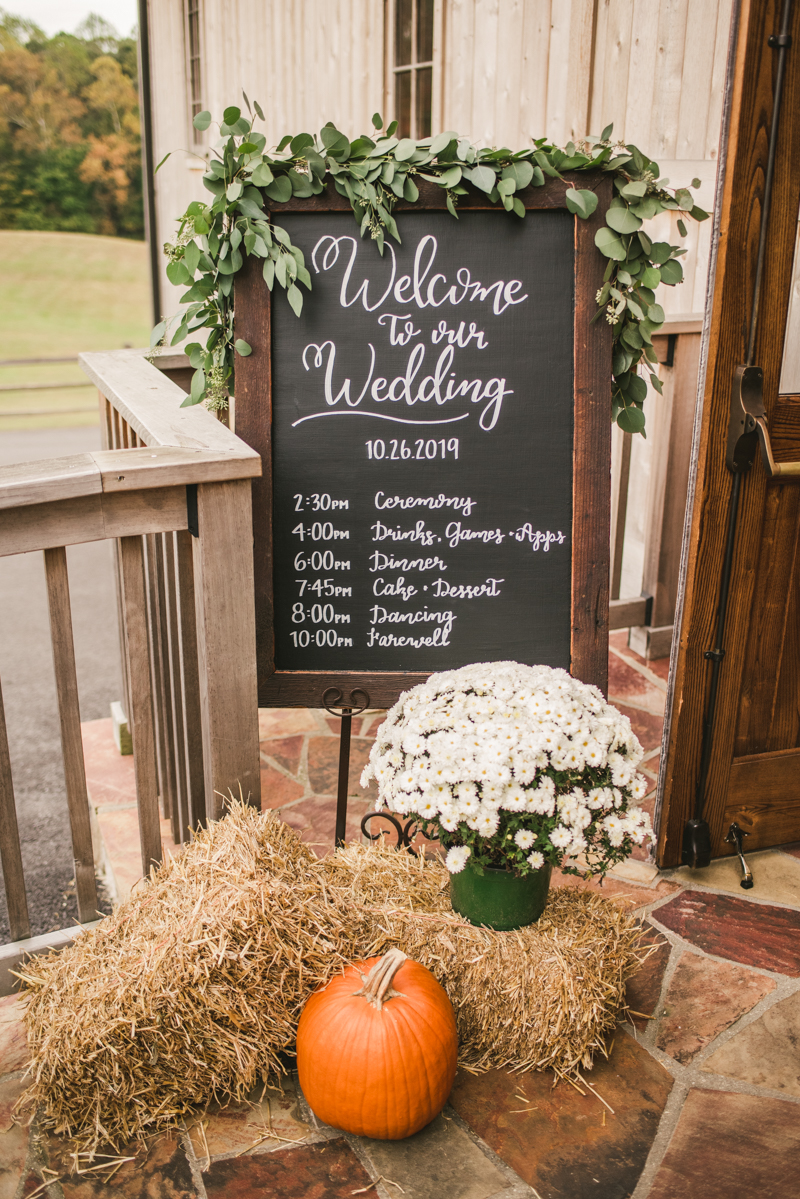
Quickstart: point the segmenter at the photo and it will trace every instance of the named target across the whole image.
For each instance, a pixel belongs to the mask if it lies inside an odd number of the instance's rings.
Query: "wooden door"
[[[735,13],[717,206],[710,321],[706,336],[706,367],[695,436],[693,474],[683,558],[683,585],[680,636],[676,639],[668,700],[667,752],[660,776],[658,862],[662,867],[680,864],[684,821],[693,815],[711,671],[706,652],[714,645],[732,480],[725,462],[732,378],[737,364],[745,363],[755,275],[778,54],[768,39],[779,32],[783,0],[742,0]],[[734,819],[747,834],[746,851],[800,839],[800,482],[771,482],[758,457],[742,482],[725,637],[704,814],[712,833],[712,857],[734,852],[723,840]],[[787,52],[764,273],[753,362],[764,370],[764,399],[776,460],[800,459],[800,395],[778,394],[800,199],[800,4],[795,3],[792,24],[793,44]]]

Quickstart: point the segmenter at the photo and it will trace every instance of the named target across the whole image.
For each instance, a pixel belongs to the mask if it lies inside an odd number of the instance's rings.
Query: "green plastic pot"
[[[475,926],[485,926],[500,931],[512,930],[537,922],[545,907],[551,879],[552,867],[548,865],[521,877],[515,876],[511,870],[485,866],[482,875],[469,862],[463,870],[450,876],[450,894],[453,910]]]

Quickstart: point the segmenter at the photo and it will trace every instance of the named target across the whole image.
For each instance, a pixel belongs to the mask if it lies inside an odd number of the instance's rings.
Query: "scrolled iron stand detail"
[[[341,719],[340,745],[335,836],[335,847],[344,845],[346,826],[352,717],[370,708],[370,696],[364,689],[355,688],[349,692],[349,703],[341,704],[344,697],[340,688],[330,687],[324,693],[322,699],[323,707],[332,715]],[[363,697],[364,702],[359,704],[359,697]]]
[[[341,718],[340,746],[335,835],[335,847],[345,844],[349,775],[349,769],[352,717],[360,714],[370,707],[370,696],[366,690],[357,687],[350,691],[348,703],[343,704],[344,695],[340,688],[330,687],[323,694],[322,703],[325,710],[335,717]],[[369,831],[369,822],[375,819],[387,821],[394,829],[397,840],[396,849],[411,849],[412,842],[418,831],[426,835],[417,818],[412,818],[403,825],[392,813],[376,811],[367,813],[361,821],[361,832],[371,841],[376,841],[386,834],[382,831],[374,834]],[[359,696],[364,702],[360,703]]]

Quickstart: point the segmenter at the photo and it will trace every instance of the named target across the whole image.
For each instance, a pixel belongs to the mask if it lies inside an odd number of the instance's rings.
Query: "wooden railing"
[[[262,474],[260,457],[203,408],[181,409],[186,392],[138,351],[81,355],[81,365],[100,392],[103,450],[0,469],[0,556],[40,550],[44,553],[65,775],[80,922],[92,921],[97,915],[93,846],[82,747],[67,568],[66,545],[115,538],[126,713],[132,734],[143,875],[161,859],[159,797],[176,841],[187,840],[191,828],[219,815],[229,790],[260,806],[260,790],[253,584],[251,478]],[[0,692],[0,848],[12,941],[29,938],[30,930],[4,714]],[[176,366],[183,383],[186,369]]]
[[[657,355],[664,396],[648,396],[647,436],[650,443],[650,471],[646,486],[631,474],[633,443],[632,436],[615,429],[612,477],[611,573],[610,586],[610,629],[631,628],[629,644],[646,658],[668,656],[672,642],[696,400],[702,325],[701,315],[667,318],[662,333],[652,338]],[[626,541],[626,520],[633,505],[644,509],[642,594],[621,598],[622,564]]]

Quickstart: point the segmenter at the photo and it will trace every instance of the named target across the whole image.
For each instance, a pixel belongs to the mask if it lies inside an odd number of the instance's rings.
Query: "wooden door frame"
[[[594,215],[587,220],[574,217],[574,254],[573,382],[574,404],[570,669],[575,676],[607,692],[611,411],[611,330],[604,319],[592,323],[606,262],[593,243],[612,195],[611,178],[599,173],[581,176],[581,185],[594,188],[600,200]],[[428,679],[430,672],[315,672],[276,670],[274,656],[272,512],[272,427],[271,296],[263,280],[260,260],[249,257],[236,281],[236,334],[252,346],[252,354],[236,361],[235,433],[262,455],[263,475],[253,483],[254,541],[265,549],[255,556],[255,587],[259,700],[260,706],[306,706],[330,687],[346,693],[356,687],[366,690],[374,707],[394,703],[401,691]],[[277,216],[284,212],[332,212],[352,214],[349,202],[329,183],[321,196],[267,205]],[[574,178],[568,175],[518,193],[527,210],[566,210],[565,184]],[[418,203],[398,202],[395,212],[446,211],[444,188],[420,180]],[[483,194],[472,189],[460,202],[460,210],[496,212],[498,220],[511,219]]]
[[[680,633],[674,640],[656,815],[658,835],[657,863],[663,868],[680,864],[684,823],[693,813],[710,673],[705,654],[714,641],[732,476],[724,465],[731,387],[735,367],[745,360],[772,110],[776,54],[767,39],[779,29],[781,0],[742,0],[734,6],[726,117],[721,149],[710,283],[714,289],[707,308],[679,601]],[[770,483],[758,460],[743,480],[717,712],[704,815],[712,829],[713,857],[734,852],[722,840],[734,755],[739,701],[756,580],[767,488],[788,485]],[[800,87],[800,4],[794,5],[793,22],[794,47],[787,56],[755,359],[764,371],[764,400],[769,419],[777,402],[800,197]],[[800,749],[794,756],[800,769]]]

